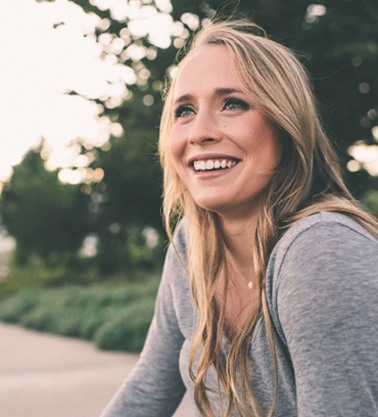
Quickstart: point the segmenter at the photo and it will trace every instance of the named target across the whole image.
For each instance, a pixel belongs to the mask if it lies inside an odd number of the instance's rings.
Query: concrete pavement
[[[0,323],[0,415],[5,417],[98,417],[123,380],[131,370],[137,359],[137,355],[99,351],[89,342],[73,339],[27,330],[17,326]],[[194,417],[193,410],[189,398],[185,398],[173,417]]]

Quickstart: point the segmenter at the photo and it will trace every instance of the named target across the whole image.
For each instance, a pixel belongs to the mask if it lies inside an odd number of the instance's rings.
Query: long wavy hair
[[[252,97],[256,106],[277,128],[280,133],[283,145],[282,160],[272,179],[258,220],[253,253],[254,265],[259,291],[258,302],[251,307],[248,319],[232,338],[230,349],[225,364],[220,359],[221,336],[224,329],[224,307],[216,308],[214,288],[221,269],[227,271],[224,242],[216,214],[198,206],[176,173],[169,147],[170,130],[172,125],[175,78],[167,92],[161,121],[159,149],[164,175],[163,211],[167,232],[171,239],[178,220],[185,216],[187,228],[188,268],[192,295],[198,311],[198,322],[190,357],[190,375],[194,382],[195,401],[202,415],[214,417],[205,381],[206,374],[210,366],[214,366],[217,372],[219,385],[225,392],[227,401],[223,416],[229,417],[235,409],[238,416],[262,416],[262,411],[251,386],[247,363],[252,332],[259,317],[263,314],[275,375],[275,388],[268,416],[272,416],[278,393],[278,373],[274,337],[267,305],[265,289],[266,269],[272,249],[286,229],[296,220],[320,211],[335,211],[347,214],[373,233],[378,236],[377,222],[356,203],[343,181],[340,165],[320,122],[314,97],[307,73],[292,51],[266,37],[264,31],[253,23],[243,20],[214,22],[196,33],[184,57],[178,64],[178,70],[193,52],[206,45],[223,45],[232,53],[235,73],[246,92]],[[223,296],[227,296],[227,277]]]

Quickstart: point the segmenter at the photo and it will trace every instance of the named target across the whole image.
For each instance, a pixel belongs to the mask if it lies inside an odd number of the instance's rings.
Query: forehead
[[[226,88],[240,88],[241,86],[237,72],[234,57],[231,51],[225,45],[205,45],[196,51],[190,54],[183,62],[178,71],[175,82],[174,96],[177,97],[183,94],[190,94],[196,91],[210,90],[221,87]]]

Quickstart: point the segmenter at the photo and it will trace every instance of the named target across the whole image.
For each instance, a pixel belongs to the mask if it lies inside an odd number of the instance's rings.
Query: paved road
[[[75,339],[71,339],[28,330],[16,326],[0,323],[0,415],[8,417],[98,417],[101,412],[124,378],[131,370],[137,359],[136,355],[98,351],[91,343]],[[186,396],[174,417],[193,417],[193,411],[189,400]]]

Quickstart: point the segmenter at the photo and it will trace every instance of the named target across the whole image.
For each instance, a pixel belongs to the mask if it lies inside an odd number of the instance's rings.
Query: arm
[[[371,239],[344,225],[336,223],[321,223],[304,232],[296,238],[288,250],[281,266],[279,277],[277,305],[281,325],[294,367],[299,417],[338,417],[374,416],[378,415],[378,246],[377,240]]]
[[[137,364],[130,377],[126,380],[104,412],[100,417],[144,417],[148,416],[161,417],[167,417],[172,415],[180,402],[185,391],[179,370],[179,356],[183,340],[183,336],[179,328],[172,296],[171,275],[178,272],[173,265],[175,255],[171,247],[167,255],[162,278],[156,302],[154,317],[151,324],[144,348]]]

